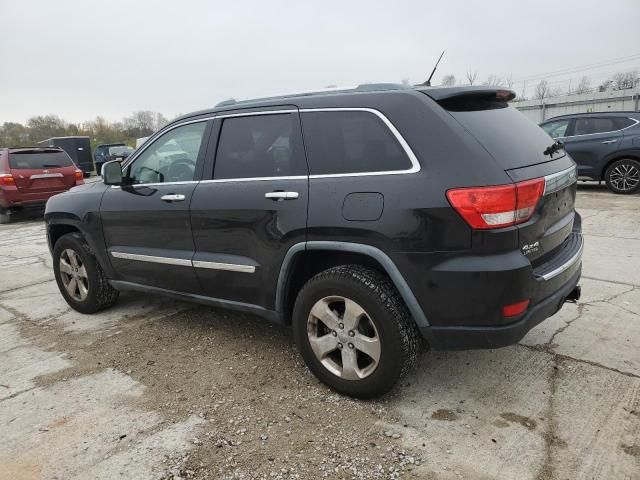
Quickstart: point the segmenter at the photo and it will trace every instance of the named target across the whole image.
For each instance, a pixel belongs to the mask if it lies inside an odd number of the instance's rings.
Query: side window
[[[558,120],[542,125],[543,130],[550,136],[554,139],[566,136],[565,135],[569,124],[569,120]]]
[[[274,114],[236,117],[223,119],[214,167],[214,179],[227,179],[308,175],[297,116],[293,114]]]
[[[311,174],[334,174],[393,171],[405,170],[411,168],[411,163],[405,152],[392,133],[382,120],[372,113],[359,111],[323,111],[319,112],[306,112],[302,114],[302,119],[306,150]]]
[[[625,117],[618,117],[614,119],[618,130],[619,129],[623,129],[635,124],[636,122],[633,120],[629,118]]]
[[[194,179],[196,163],[207,122],[203,121],[178,127],[168,131],[157,139],[136,158],[128,170],[129,181],[134,184],[159,183],[186,181],[190,181]]]
[[[576,121],[574,135],[579,135],[601,133],[611,132],[619,129],[616,124],[613,118],[599,117],[601,118],[590,117],[585,118],[578,118]]]

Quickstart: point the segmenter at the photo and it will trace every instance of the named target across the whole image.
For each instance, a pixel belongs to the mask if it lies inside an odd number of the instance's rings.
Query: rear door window
[[[611,132],[619,129],[615,122],[616,118],[598,117],[588,117],[584,118],[580,118],[576,119],[574,131],[574,135],[582,135],[602,133]]]
[[[283,114],[244,116],[223,119],[214,167],[214,179],[232,179],[266,177],[299,176],[308,174],[297,114]]]
[[[74,165],[71,159],[65,151],[44,151],[40,152],[34,151],[26,151],[24,152],[10,152],[9,157],[9,165],[11,169],[48,169],[68,167]]]
[[[359,111],[320,111],[302,113],[302,120],[305,145],[311,175],[360,173],[369,172],[401,171],[412,168],[411,162],[404,150],[388,127],[374,113]]]
[[[569,125],[569,119],[553,121],[552,122],[542,125],[543,130],[553,139],[560,138],[566,136],[567,129]]]
[[[623,117],[618,117],[614,119],[614,120],[618,129],[623,129],[631,126],[637,123],[633,120],[634,119]]]

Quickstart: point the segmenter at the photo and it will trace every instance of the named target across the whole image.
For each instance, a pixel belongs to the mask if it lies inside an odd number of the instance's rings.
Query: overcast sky
[[[591,75],[595,83],[618,70],[640,68],[640,0],[540,0],[523,2],[514,0],[452,1],[299,1],[113,0],[102,2],[87,0],[0,0],[0,121],[24,121],[32,115],[56,114],[73,123],[101,116],[116,121],[136,110],[154,110],[169,116],[205,108],[230,97],[243,98],[319,88],[329,85],[352,85],[369,82],[399,82],[406,77],[413,83],[424,81],[441,50],[447,50],[434,81],[451,72],[461,81],[467,70],[476,70],[481,81],[491,74],[530,77],[529,86],[538,81],[543,73],[574,69],[567,74],[548,77],[556,85],[566,87],[570,77],[575,86],[581,75]],[[522,82],[513,86],[520,93]]]

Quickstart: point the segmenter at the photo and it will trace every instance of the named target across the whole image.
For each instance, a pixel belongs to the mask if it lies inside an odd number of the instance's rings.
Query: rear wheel
[[[307,282],[298,296],[293,312],[293,327],[296,343],[309,369],[323,382],[340,393],[360,398],[376,397],[389,391],[414,363],[422,345],[420,334],[395,289],[387,277],[373,270],[355,265],[331,268],[317,275]]]
[[[614,162],[608,167],[605,173],[605,181],[609,189],[615,193],[622,194],[632,194],[640,191],[640,162],[634,159],[622,159]]]
[[[91,252],[89,247],[80,234],[76,233],[70,233],[61,237],[56,243],[53,250],[53,263],[55,278],[61,293],[69,305],[74,309],[82,313],[94,313],[112,306],[117,300],[119,292],[110,285],[101,267]]]

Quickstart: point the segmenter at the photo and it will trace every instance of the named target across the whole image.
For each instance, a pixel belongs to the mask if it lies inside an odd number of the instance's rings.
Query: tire
[[[308,367],[320,380],[331,388],[343,394],[363,399],[377,397],[391,390],[401,377],[411,369],[423,345],[422,338],[406,307],[388,277],[374,270],[356,265],[346,265],[332,268],[319,273],[308,281],[299,293],[294,307],[292,323],[295,342]],[[314,353],[313,341],[316,350],[327,350],[327,355]],[[345,367],[351,365],[355,354],[355,369]],[[358,350],[365,347],[372,356]],[[354,312],[361,315],[353,322]],[[312,308],[314,313],[322,312],[320,316],[312,315]],[[329,328],[329,324],[333,325],[335,329]],[[326,320],[319,320],[322,315]],[[377,338],[379,345],[374,345]]]
[[[53,250],[53,265],[55,278],[61,293],[67,302],[74,310],[87,314],[98,312],[115,304],[120,293],[111,286],[101,267],[92,253],[90,248],[83,238],[79,233],[70,233],[61,237],[56,243]],[[75,276],[77,288],[73,288],[73,294],[65,287],[65,283],[69,284],[69,279]],[[76,262],[77,266],[73,266],[73,254],[77,255]],[[69,265],[77,271],[69,273]],[[61,258],[65,261],[66,266],[61,262]],[[80,288],[81,283],[85,291]]]
[[[619,194],[633,194],[640,191],[640,161],[633,159],[622,159],[613,162],[607,169],[604,177],[607,187],[613,192]]]

